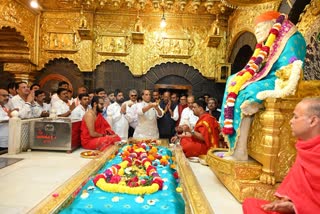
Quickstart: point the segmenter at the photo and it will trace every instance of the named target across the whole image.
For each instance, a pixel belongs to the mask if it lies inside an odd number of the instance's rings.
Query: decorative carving
[[[138,32],[132,32],[132,42],[135,44],[144,44],[144,33]]]
[[[308,5],[307,5],[303,15],[300,16],[301,18],[300,22],[297,25],[299,30],[303,35],[306,41],[307,45],[307,51],[305,60],[304,71],[304,80],[311,80],[320,79],[320,75],[318,71],[320,70],[320,53],[319,49],[320,35],[319,27],[320,23],[320,18],[319,14],[320,8],[319,4],[320,4],[318,0],[314,0]]]
[[[222,38],[224,37],[221,36],[208,36],[206,40],[207,40],[207,46],[210,47],[218,47]]]
[[[8,5],[3,12],[5,20],[18,24],[21,24],[21,16],[20,18],[17,14],[17,9],[15,5],[16,4],[14,4],[10,2],[9,1]]]
[[[0,0],[0,28],[9,26],[17,30],[24,38],[24,40],[27,44],[26,45],[29,49],[27,58],[33,62],[31,63],[36,63],[38,59],[36,58],[36,54],[38,47],[34,44],[36,43],[35,36],[35,30],[36,14],[35,14],[28,10],[21,4],[14,0]],[[9,55],[1,56],[8,57],[12,57]],[[16,59],[19,57],[15,56],[13,57]]]
[[[191,57],[190,52],[194,45],[191,39],[185,38],[162,38],[162,39],[160,42],[160,55],[161,57],[176,58],[187,58]]]
[[[46,49],[47,51],[52,52],[69,52],[73,53],[78,51],[76,48],[76,34],[73,32],[48,32],[48,41],[46,42],[48,45]]]
[[[102,55],[108,55],[123,56],[128,55],[127,49],[130,44],[130,43],[127,36],[123,35],[99,35],[96,41],[97,45],[97,53],[98,53]]]

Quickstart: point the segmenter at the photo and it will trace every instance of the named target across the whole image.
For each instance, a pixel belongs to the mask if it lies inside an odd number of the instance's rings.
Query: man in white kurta
[[[195,125],[197,122],[199,118],[195,115],[194,116],[193,110],[194,96],[189,96],[188,95],[187,100],[188,107],[183,110],[181,114],[181,118],[180,121],[179,126],[185,125],[189,126],[191,130],[193,130]]]
[[[9,107],[10,105],[11,107],[10,111],[11,110],[18,110],[19,115],[18,116],[23,119],[32,117],[32,109],[34,106],[34,91],[30,91],[29,87],[28,87],[26,82],[18,82],[17,84],[16,82],[16,87],[17,95],[14,96],[10,101]]]
[[[44,100],[46,97],[46,96],[45,92],[41,90],[37,90],[36,92],[35,90],[35,104],[33,108],[32,109],[32,113],[33,117],[48,117],[50,112],[51,105],[44,102]]]
[[[136,113],[134,108],[131,107],[137,103],[137,98],[138,94],[136,90],[134,89],[133,89],[129,91],[129,100],[125,101],[122,106],[125,108],[126,112],[126,113],[130,115],[128,118],[129,118],[129,126],[133,128],[134,129],[136,128],[138,121],[138,117]]]
[[[8,111],[8,110],[5,106],[8,102],[9,98],[9,94],[7,90],[3,89],[0,89],[0,121],[4,121],[9,120]],[[8,134],[9,130],[8,126],[8,122],[2,122],[4,123],[0,123],[0,150],[5,149],[8,147]]]
[[[68,117],[70,116],[72,111],[75,107],[74,102],[72,105],[68,106],[68,90],[64,88],[59,88],[57,92],[59,99],[52,103],[52,110],[55,110],[57,116],[62,117]]]
[[[126,140],[128,139],[128,135],[129,123],[126,114],[125,108],[121,108],[121,104],[122,105],[124,101],[124,97],[122,92],[118,90],[117,89],[114,93],[115,97],[115,102],[108,106],[107,111],[107,116],[111,118],[112,118],[112,124],[110,124],[112,128],[115,132],[118,136],[119,135],[122,140]]]
[[[82,93],[78,95],[79,103],[71,113],[70,118],[76,120],[82,120],[82,119],[84,115],[88,110],[89,102],[89,95],[86,93]]]
[[[157,124],[157,118],[159,118],[163,116],[163,111],[159,106],[157,102],[150,102],[151,100],[151,95],[149,90],[144,90],[142,95],[143,101],[132,106],[136,108],[136,111],[138,115],[138,124],[135,130],[133,137],[135,138],[139,138],[158,139],[159,137],[159,132]]]

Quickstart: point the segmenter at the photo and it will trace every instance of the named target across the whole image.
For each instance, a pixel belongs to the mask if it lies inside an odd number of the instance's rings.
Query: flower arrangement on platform
[[[247,64],[241,71],[236,74],[230,82],[227,89],[228,93],[226,99],[226,104],[224,110],[224,126],[222,132],[227,135],[230,135],[234,133],[233,123],[234,113],[234,105],[238,95],[244,84],[248,82],[255,74],[259,72],[265,60],[269,55],[271,46],[273,45],[278,35],[282,25],[286,17],[283,13],[277,19],[275,23],[270,31],[267,39],[265,43],[258,43],[252,56]]]
[[[164,181],[163,180],[158,173],[156,167],[159,164],[163,166],[169,165],[173,170],[176,166],[172,163],[172,159],[167,155],[162,156],[158,152],[158,148],[151,145],[145,142],[139,142],[135,144],[125,147],[123,151],[119,155],[121,156],[122,162],[115,164],[110,167],[103,173],[96,176],[93,180],[94,184],[102,190],[110,192],[124,193],[129,194],[141,195],[146,194],[151,194],[158,191],[162,189]]]

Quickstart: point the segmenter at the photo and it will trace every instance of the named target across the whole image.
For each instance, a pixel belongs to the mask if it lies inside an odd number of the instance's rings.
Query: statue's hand
[[[272,185],[276,184],[275,183],[275,177],[272,175],[268,174],[264,172],[263,172],[260,177],[260,181],[265,184]]]
[[[263,106],[260,104],[255,102],[245,101],[245,103],[244,101],[240,107],[242,111],[243,114],[246,115],[252,115],[259,111],[259,109]]]

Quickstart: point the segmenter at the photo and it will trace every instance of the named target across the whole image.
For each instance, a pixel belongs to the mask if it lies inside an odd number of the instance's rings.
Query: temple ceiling
[[[97,13],[108,13],[131,14],[139,12],[140,14],[149,15],[155,14],[156,15],[164,13],[168,14],[181,16],[182,15],[218,15],[222,19],[227,19],[236,8],[250,7],[254,5],[278,1],[276,0],[37,0],[42,11],[78,11],[82,8],[86,11],[91,11]],[[28,6],[31,0],[16,0]]]

